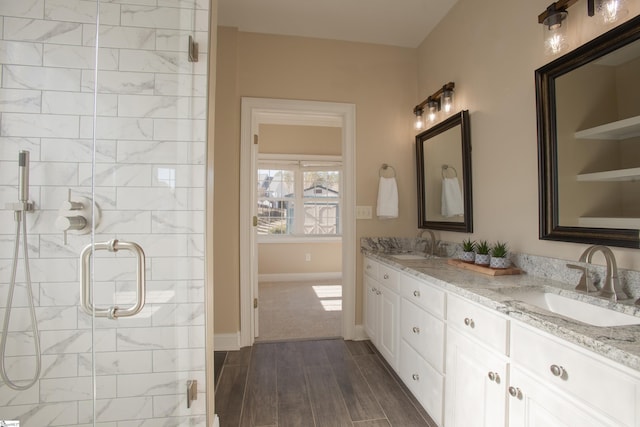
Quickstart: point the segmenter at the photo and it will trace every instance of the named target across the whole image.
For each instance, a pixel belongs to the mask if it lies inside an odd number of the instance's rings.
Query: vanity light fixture
[[[617,22],[628,14],[627,4],[627,0],[599,0],[597,4],[596,12],[602,23],[606,25],[612,24]]]
[[[424,127],[423,113],[423,109],[416,106],[414,109],[414,114],[416,118],[414,126],[416,130],[422,130]]]
[[[547,55],[556,55],[566,51],[569,47],[568,32],[567,34],[568,24],[566,20],[568,16],[567,9],[579,0],[560,0],[549,5],[545,11],[538,16],[538,22],[543,25],[544,48]],[[587,0],[588,16],[594,16],[595,12],[595,0]],[[597,0],[602,3],[613,0]]]
[[[436,92],[414,107],[413,112],[416,117],[415,126],[416,131],[424,128],[424,120],[423,116],[426,111],[427,114],[427,120],[431,123],[435,122],[438,117],[438,112],[443,111],[445,115],[447,115],[454,111],[454,94],[455,82],[449,82]]]

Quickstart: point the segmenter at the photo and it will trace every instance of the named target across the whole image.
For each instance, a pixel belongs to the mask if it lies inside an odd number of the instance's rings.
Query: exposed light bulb
[[[615,23],[628,14],[628,11],[626,7],[626,0],[602,0],[598,2],[597,12],[603,24],[605,25]]]
[[[427,117],[430,122],[434,122],[436,120],[438,109],[438,101],[431,99],[430,98],[427,104],[428,109],[428,113]]]
[[[454,98],[454,93],[452,89],[447,89],[443,91],[442,100],[442,108],[446,114],[448,114],[453,110]]]
[[[420,130],[423,129],[424,125],[423,117],[422,116],[422,111],[416,113],[416,118],[414,126],[416,130]]]

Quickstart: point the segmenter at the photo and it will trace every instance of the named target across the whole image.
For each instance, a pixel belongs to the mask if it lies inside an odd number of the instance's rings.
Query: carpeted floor
[[[342,336],[341,328],[342,310],[342,288],[340,280],[330,281],[296,282],[259,282],[259,335],[256,341],[275,341],[317,338],[338,337]]]

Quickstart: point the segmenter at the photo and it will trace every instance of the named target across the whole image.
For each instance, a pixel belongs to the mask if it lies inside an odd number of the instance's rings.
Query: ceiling
[[[457,0],[218,0],[218,25],[236,27],[241,31],[370,43],[415,48],[424,40],[429,33],[447,13]]]

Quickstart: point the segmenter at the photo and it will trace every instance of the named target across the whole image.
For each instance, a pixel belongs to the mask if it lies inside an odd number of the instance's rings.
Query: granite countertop
[[[447,258],[430,258],[422,260],[400,260],[392,257],[393,253],[376,251],[362,247],[362,253],[416,277],[425,279],[449,292],[459,295],[577,345],[583,347],[635,370],[640,372],[640,325],[630,326],[602,327],[593,326],[561,316],[514,299],[509,292],[528,287],[532,287],[559,294],[640,317],[640,307],[634,305],[632,300],[621,303],[612,303],[604,299],[575,292],[574,285],[529,275],[491,276],[458,268],[447,263]]]

